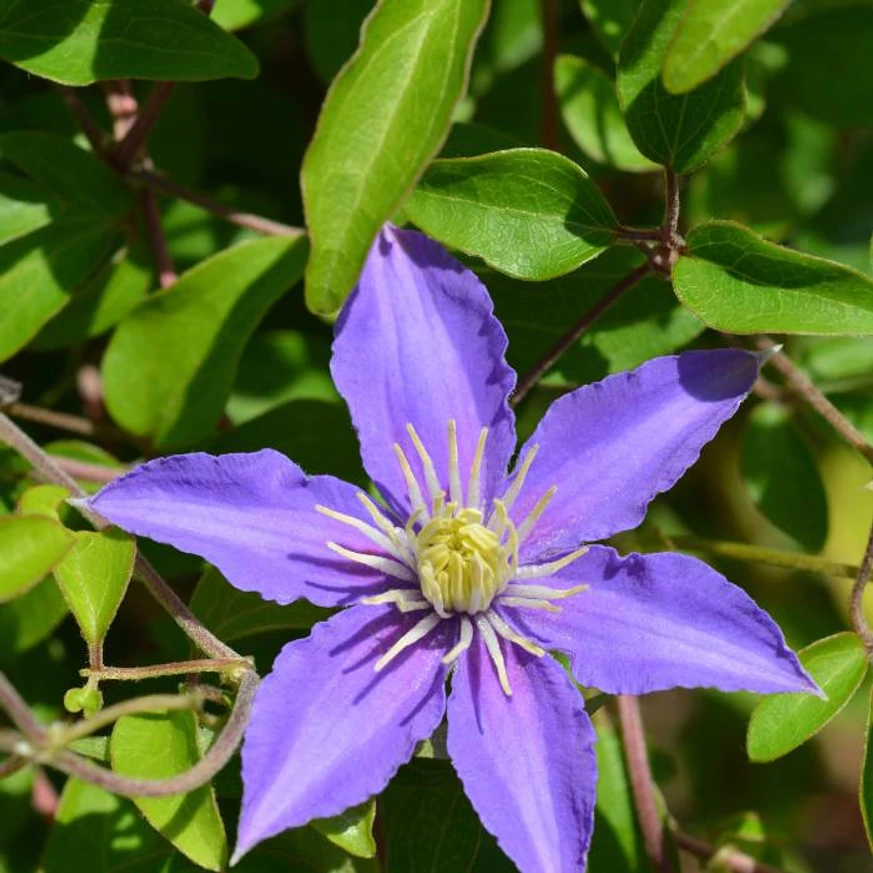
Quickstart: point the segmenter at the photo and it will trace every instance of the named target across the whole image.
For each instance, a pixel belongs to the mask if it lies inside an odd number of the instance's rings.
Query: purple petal
[[[495,835],[501,848],[524,873],[583,870],[593,829],[596,778],[595,733],[583,708],[583,700],[559,665],[548,656],[537,658],[512,645],[503,647],[512,696],[508,698],[500,688],[493,665],[479,639],[462,659],[455,675],[448,708],[448,751],[465,789],[485,828]]]
[[[586,386],[555,401],[520,454],[522,459],[531,445],[540,446],[513,512],[515,519],[523,519],[550,486],[558,486],[555,496],[523,547],[522,558],[530,559],[547,552],[567,551],[582,542],[598,540],[639,525],[653,496],[670,488],[698,457],[703,446],[714,437],[722,423],[733,415],[757,378],[759,357],[737,349],[693,352],[650,360],[635,370],[610,376],[598,383]]]
[[[588,583],[590,589],[558,601],[562,612],[552,614],[529,609],[503,609],[506,618],[521,632],[550,649],[566,652],[570,657],[574,676],[580,684],[609,693],[637,695],[677,687],[711,686],[726,691],[744,690],[763,693],[819,691],[786,644],[779,627],[745,592],[698,559],[674,553],[620,556],[610,548],[595,546],[569,567],[543,583],[557,589]]]
[[[421,617],[404,617],[392,608],[353,607],[314,627],[310,637],[287,644],[258,691],[242,751],[244,794],[235,860],[251,849],[255,844],[286,829],[301,826],[312,819],[334,816],[382,791],[398,768],[412,756],[416,743],[430,736],[445,712],[445,667],[441,662],[453,623],[445,622],[416,645],[404,650],[379,673],[374,672],[375,661]]]
[[[330,539],[349,548],[372,553],[379,551],[368,538],[347,525],[316,512],[317,503],[360,519],[369,520],[353,486],[329,476],[308,477],[281,453],[267,449],[255,453],[216,455],[201,453],[173,456],[152,461],[113,482],[87,501],[87,507],[125,530],[201,556],[219,568],[233,586],[285,604],[302,596],[322,606],[337,606],[404,584],[379,572],[339,557],[326,547]]]
[[[448,486],[448,421],[456,420],[462,481],[465,486],[481,428],[490,428],[482,472],[483,498],[486,502],[501,485],[515,444],[514,417],[506,401],[515,383],[515,375],[505,362],[506,335],[493,313],[491,298],[476,276],[448,255],[442,247],[417,232],[384,227],[369,255],[359,283],[342,312],[333,349],[332,376],[348,404],[361,441],[363,461],[368,473],[396,506],[408,509],[406,485],[391,447],[396,441],[404,450],[421,482],[423,471],[405,426],[411,422],[432,458],[444,489]]]

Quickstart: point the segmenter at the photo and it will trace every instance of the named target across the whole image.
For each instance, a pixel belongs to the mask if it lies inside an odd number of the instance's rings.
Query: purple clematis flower
[[[619,555],[609,547],[587,544],[639,525],[652,498],[674,484],[746,396],[757,376],[760,358],[739,350],[700,351],[657,359],[564,396],[554,403],[508,473],[515,446],[514,418],[507,401],[516,379],[504,358],[507,341],[486,290],[476,277],[421,234],[388,227],[381,233],[338,323],[332,361],[333,378],[348,403],[360,438],[364,463],[385,503],[332,476],[308,476],[279,452],[180,455],[149,462],[100,491],[89,508],[130,531],[202,556],[217,566],[235,586],[284,604],[303,597],[325,607],[347,607],[283,649],[258,693],[242,753],[245,791],[236,858],[272,834],[344,811],[378,793],[448,713],[448,751],[474,807],[507,855],[526,873],[583,870],[591,836],[595,796],[594,732],[577,689],[548,651],[567,653],[576,681],[609,693],[641,694],[676,687],[706,686],[766,693],[817,691],[773,621],[742,591],[697,559],[677,554]]]

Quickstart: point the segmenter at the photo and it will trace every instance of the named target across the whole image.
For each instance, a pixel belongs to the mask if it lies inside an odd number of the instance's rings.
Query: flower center
[[[448,504],[441,512],[425,524],[415,537],[415,549],[421,593],[438,611],[466,613],[472,615],[488,609],[494,598],[506,586],[511,568],[510,562],[497,534],[483,524],[483,516],[481,510],[469,508],[459,509],[453,504]]]

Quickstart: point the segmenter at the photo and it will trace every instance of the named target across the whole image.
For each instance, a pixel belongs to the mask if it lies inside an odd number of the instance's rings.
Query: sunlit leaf
[[[668,50],[664,65],[663,78],[667,90],[673,93],[682,93],[692,90],[714,75],[778,19],[791,0],[695,0],[689,6]]]
[[[197,741],[195,716],[191,712],[180,711],[122,717],[114,726],[110,746],[112,766],[115,771],[129,777],[152,779],[164,779],[181,774],[196,764],[200,757]],[[185,795],[160,798],[133,798],[136,804],[149,823],[187,857],[208,870],[223,870],[227,859],[227,845],[224,827],[211,786],[205,785]]]
[[[60,562],[73,546],[74,535],[59,523],[42,515],[0,517],[0,603],[13,599],[25,593],[34,586]]]
[[[434,161],[405,205],[406,215],[428,234],[449,246],[479,257],[494,268],[517,278],[540,281],[570,272],[598,255],[611,244],[616,220],[606,200],[580,167],[557,153],[539,149],[516,149],[476,157]]]
[[[13,0],[0,0],[0,56],[33,74],[69,85],[86,85],[96,81],[123,78],[193,81],[231,76],[252,79],[258,72],[258,62],[247,48],[190,5],[173,0],[111,0],[104,2],[89,0],[64,0],[62,15],[56,0],[30,0],[25,5]]]
[[[353,856],[363,858],[374,858],[377,848],[373,833],[376,810],[376,802],[372,800],[347,810],[339,816],[314,821],[311,826],[333,843]]]
[[[687,251],[679,259],[673,271],[674,288],[681,301],[711,327],[735,333],[777,332],[840,335],[863,335],[873,333],[873,280],[841,264],[798,252],[766,241],[748,229],[730,222],[710,222],[693,228],[687,237]]]
[[[306,275],[306,298],[310,309],[320,313],[335,313],[353,287],[374,237],[418,178],[430,158],[437,153],[449,129],[453,109],[465,91],[470,54],[487,12],[487,0],[381,0],[366,21],[359,50],[333,83],[321,110],[317,131],[307,151],[302,172],[302,185],[312,252]]]
[[[863,644],[856,634],[845,632],[818,641],[799,652],[800,661],[828,698],[823,699],[811,694],[794,693],[773,695],[764,699],[753,712],[748,731],[747,748],[750,759],[757,762],[772,761],[797,748],[821,730],[846,704],[860,685],[867,671],[868,661]]]
[[[54,569],[55,578],[79,626],[86,643],[92,648],[101,646],[127,589],[136,555],[136,546],[133,538],[116,528],[109,527],[99,531],[82,531],[76,534],[74,547]]]
[[[152,437],[159,446],[189,444],[209,433],[222,413],[244,344],[269,307],[300,278],[306,254],[306,238],[272,237],[241,244],[218,254],[182,275],[172,287],[148,298],[120,324],[108,347],[102,365],[103,384],[107,406],[114,418],[132,433]]]

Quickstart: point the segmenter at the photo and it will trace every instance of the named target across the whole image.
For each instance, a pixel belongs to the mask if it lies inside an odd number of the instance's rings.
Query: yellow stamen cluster
[[[443,621],[454,616],[458,621],[458,641],[442,658],[450,664],[471,646],[476,628],[507,695],[511,693],[500,640],[517,645],[539,657],[545,650],[513,630],[492,606],[495,601],[510,607],[557,611],[561,608],[552,602],[586,590],[585,584],[566,589],[529,583],[555,574],[586,552],[585,547],[549,563],[519,566],[519,544],[527,537],[553,497],[556,487],[550,487],[517,527],[509,515],[538,450],[535,445],[526,453],[502,499],[493,499],[493,511],[486,517],[481,504],[481,474],[488,429],[482,429],[476,446],[465,491],[460,470],[456,423],[449,421],[448,503],[433,461],[414,428],[407,424],[408,435],[421,464],[424,482],[420,483],[405,452],[398,443],[393,448],[406,483],[412,511],[404,527],[400,527],[363,492],[357,494],[373,523],[318,505],[319,512],[358,531],[380,550],[381,555],[351,549],[330,541],[326,545],[337,554],[407,584],[361,600],[369,605],[391,604],[403,613],[423,611],[425,615],[390,647],[374,666],[379,672],[404,650],[425,637]]]

